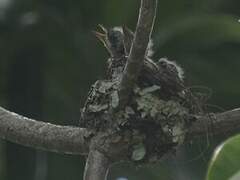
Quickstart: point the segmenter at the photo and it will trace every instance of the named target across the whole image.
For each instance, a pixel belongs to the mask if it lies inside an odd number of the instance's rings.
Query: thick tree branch
[[[230,132],[240,129],[240,108],[239,108],[221,113],[216,113],[218,114],[211,113],[202,117],[199,117],[197,121],[194,123],[189,132],[188,135],[189,139],[190,138],[198,136],[201,136],[207,133],[214,134],[219,134],[225,132]]]
[[[0,137],[9,141],[26,146],[49,151],[61,153],[72,154],[88,154],[88,144],[85,140],[85,137],[89,136],[89,132],[83,128],[64,126],[55,125],[38,121],[33,120],[8,111],[0,107]],[[221,113],[214,114],[214,113],[200,117],[199,116],[197,120],[190,129],[188,133],[188,138],[191,139],[194,137],[198,137],[206,134],[207,132],[213,134],[219,134],[225,132],[229,132],[234,131],[240,128],[240,108],[232,110]]]
[[[84,180],[103,180],[107,179],[108,171],[110,166],[110,162],[108,158],[102,153],[97,150],[90,150],[89,154],[88,155],[87,161],[85,165],[84,176]]]
[[[26,146],[33,147],[39,149],[55,152],[61,153],[72,154],[88,154],[88,145],[85,141],[85,136],[89,136],[89,132],[83,128],[65,126],[53,125],[53,124],[37,121],[24,117],[12,112],[10,112],[0,107],[0,137],[9,141]]]
[[[128,101],[130,94],[137,79],[139,75],[145,56],[147,48],[154,24],[157,6],[157,0],[141,0],[141,4],[138,21],[136,29],[135,36],[133,42],[127,62],[124,72],[122,80],[120,86],[119,97],[120,95],[120,108],[124,106]]]

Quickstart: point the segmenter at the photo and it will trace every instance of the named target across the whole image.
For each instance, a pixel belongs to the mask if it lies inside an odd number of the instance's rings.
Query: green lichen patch
[[[146,154],[146,149],[144,144],[142,143],[138,144],[133,146],[133,150],[132,154],[131,159],[135,161],[139,161],[143,159]]]
[[[118,81],[102,80],[97,80],[92,86],[90,91],[89,92],[88,97],[84,106],[81,113],[81,117],[80,125],[86,127],[90,129],[99,130],[107,128],[105,127],[110,127],[112,123],[110,122],[112,121],[111,114],[110,112],[112,108],[116,108],[118,106],[119,100],[117,91]]]
[[[119,96],[118,91],[121,78],[118,77],[111,80],[98,80],[92,87],[90,91],[86,102],[81,114],[82,118],[80,125],[88,128],[96,132],[106,132],[110,134],[111,138],[104,142],[109,142],[116,148],[109,148],[114,150],[114,155],[123,145],[125,151],[124,157],[128,156],[128,159],[138,164],[140,164],[156,162],[161,159],[163,155],[176,149],[176,147],[184,142],[185,135],[192,120],[193,114],[197,112],[199,108],[198,105],[195,105],[195,100],[191,93],[183,90],[173,94],[175,95],[170,97],[168,92],[165,97],[164,91],[166,87],[158,85],[154,85],[146,86],[143,82],[144,86],[136,85],[131,95],[131,99],[125,108],[118,110],[119,102]]]
[[[99,131],[108,131],[114,133],[119,132],[118,138],[114,138],[114,142],[123,138],[120,134],[125,134],[125,131],[131,134],[129,136],[125,141],[129,147],[129,159],[133,160],[136,163],[154,162],[162,157],[163,154],[172,150],[179,144],[183,143],[186,130],[186,123],[188,120],[188,116],[189,112],[187,108],[182,105],[176,98],[167,100],[162,100],[158,94],[161,92],[161,87],[156,85],[143,88],[136,86],[130,103],[123,109],[119,111],[115,111],[119,104],[118,88],[119,82],[115,81],[104,80],[102,81],[97,81],[92,87],[82,113],[85,127]]]
[[[111,104],[112,108],[117,108],[119,104],[119,100],[118,91],[116,90],[112,92],[111,95]]]

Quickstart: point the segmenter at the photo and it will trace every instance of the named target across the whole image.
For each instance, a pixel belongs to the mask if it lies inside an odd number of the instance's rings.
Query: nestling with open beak
[[[105,28],[101,25],[98,26],[101,28],[102,32],[100,32],[94,31],[95,36],[101,41],[109,53],[112,58],[120,58],[123,56],[125,56],[124,45],[123,38],[123,34],[121,30],[121,28],[111,28],[107,29]]]
[[[125,26],[121,27],[115,27],[106,29],[103,25],[98,25],[100,29],[103,32],[93,31],[93,32],[97,38],[101,41],[106,48],[112,58],[119,58],[123,56],[128,56],[130,52],[131,46],[134,38],[134,34],[130,29]],[[152,40],[150,40],[147,51],[147,57],[149,57],[153,55],[152,45],[153,46]]]
[[[162,58],[156,63],[152,60],[153,50],[152,51],[153,45],[152,40],[150,40],[148,45],[143,67],[139,77],[141,86],[145,86],[147,87],[155,84],[161,86],[162,90],[167,92],[171,95],[173,93],[181,91],[183,88],[183,71],[181,67],[174,62],[169,60],[165,58]],[[129,54],[131,50],[131,46],[134,38],[134,33],[130,29],[125,26],[121,27],[106,28],[101,25],[99,25],[101,32],[94,31],[95,36],[101,41],[109,53],[111,57],[108,61],[108,77],[111,79],[121,76],[121,75],[124,70],[125,65]],[[171,93],[170,90],[172,89],[174,90]]]

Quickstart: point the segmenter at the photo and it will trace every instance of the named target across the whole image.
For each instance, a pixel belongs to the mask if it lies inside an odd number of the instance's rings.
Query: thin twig
[[[85,142],[85,137],[89,135],[89,133],[86,129],[82,128],[65,126],[54,125],[49,123],[42,122],[27,118],[12,112],[6,110],[0,107],[0,138],[19,144],[26,146],[33,147],[37,149],[45,150],[55,152],[69,154],[88,154],[88,143]]]
[[[146,53],[147,48],[154,24],[156,14],[157,4],[157,0],[142,0],[139,15],[138,21],[136,29],[135,36],[133,42],[127,62],[122,79],[120,85],[120,89],[119,93],[120,101],[119,107],[121,108],[125,106],[129,99],[129,97],[131,93],[135,83],[139,75]]]
[[[84,180],[105,180],[107,179],[108,171],[110,166],[110,162],[108,158],[103,154],[97,150],[90,150],[89,154],[88,155],[87,161],[85,165],[84,176]]]

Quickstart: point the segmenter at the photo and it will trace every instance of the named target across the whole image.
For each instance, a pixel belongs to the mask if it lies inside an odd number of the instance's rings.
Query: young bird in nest
[[[106,29],[106,28],[101,25],[99,25],[100,28],[102,32],[94,31],[95,36],[101,41],[109,53],[112,58],[120,58],[123,56],[128,56],[130,51],[134,36],[134,34],[130,29],[125,26],[121,27],[115,27]],[[147,57],[151,57],[153,55],[153,51],[152,48],[153,44],[151,40],[150,40],[147,51]]]
[[[150,40],[147,49],[146,55],[141,74],[140,72],[139,83],[140,85],[146,87],[154,85],[159,85],[164,93],[170,95],[170,96],[175,95],[179,92],[183,90],[183,71],[181,67],[174,62],[170,61],[165,58],[162,58],[156,63],[151,59],[153,52],[152,48],[153,46],[152,40]],[[99,25],[101,32],[94,31],[95,36],[101,41],[107,50],[110,55],[110,59],[108,61],[108,76],[111,80],[117,77],[122,74],[127,60],[127,58],[130,52],[132,43],[134,38],[134,33],[129,29],[125,26],[121,27],[106,28],[101,25]]]

